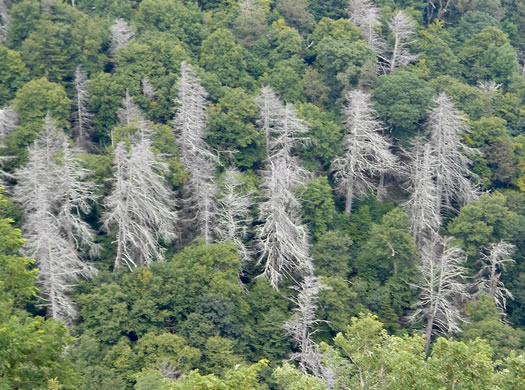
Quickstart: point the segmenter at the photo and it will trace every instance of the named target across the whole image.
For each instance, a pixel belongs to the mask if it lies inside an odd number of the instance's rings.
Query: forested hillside
[[[525,389],[525,2],[515,0],[0,0],[0,389],[322,390],[369,389]]]

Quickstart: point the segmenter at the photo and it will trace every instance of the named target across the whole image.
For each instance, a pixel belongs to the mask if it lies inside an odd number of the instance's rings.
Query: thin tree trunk
[[[353,179],[349,177],[349,184],[347,185],[347,189],[345,203],[345,212],[347,216],[351,215],[352,206],[353,200]]]

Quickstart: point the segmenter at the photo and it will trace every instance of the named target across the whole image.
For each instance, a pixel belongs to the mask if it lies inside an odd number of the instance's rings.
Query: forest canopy
[[[390,389],[525,389],[525,2],[517,0],[0,0],[0,389],[161,389],[265,390]]]

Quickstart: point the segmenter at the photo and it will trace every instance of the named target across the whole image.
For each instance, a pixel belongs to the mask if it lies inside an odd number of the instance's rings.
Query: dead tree
[[[151,100],[154,100],[156,96],[156,92],[151,81],[148,77],[144,77],[141,81],[142,87],[142,91],[144,96]]]
[[[497,307],[503,311],[506,309],[506,298],[514,299],[511,292],[506,288],[501,280],[501,275],[505,268],[506,264],[515,262],[511,257],[515,250],[515,246],[500,240],[499,244],[493,244],[488,248],[487,253],[480,254],[483,265],[477,276],[479,278],[478,289],[478,293],[484,293],[490,295],[494,300]]]
[[[16,111],[10,106],[8,106],[0,109],[0,142],[13,131],[18,123],[18,117]]]
[[[265,199],[260,205],[260,212],[259,219],[263,223],[257,227],[256,246],[259,253],[258,264],[264,264],[262,276],[268,279],[274,288],[278,289],[279,282],[286,276],[298,276],[311,275],[313,271],[312,261],[309,255],[308,231],[301,221],[301,210],[299,202],[294,192],[300,186],[304,185],[309,176],[301,165],[299,160],[295,154],[296,149],[304,144],[307,140],[308,124],[299,118],[292,105],[282,103],[269,87],[264,87],[256,100],[259,110],[259,125],[266,138],[267,152],[267,157],[263,174],[263,195]]]
[[[334,173],[334,177],[338,185],[338,189],[345,197],[345,213],[350,215],[354,197],[362,196],[377,189],[377,180],[381,174],[397,168],[397,161],[394,155],[389,150],[390,144],[381,133],[383,127],[370,103],[371,95],[359,90],[353,90],[346,93],[347,104],[343,109],[345,134],[343,140],[344,155],[334,160],[331,168]]]
[[[349,14],[350,20],[354,25],[360,28],[362,37],[379,58],[384,58],[384,54],[386,49],[386,42],[380,35],[378,32],[382,24],[380,20],[380,10],[372,4],[370,0],[350,0],[349,5],[346,11]]]
[[[39,271],[38,284],[49,316],[63,320],[69,325],[75,317],[74,305],[68,296],[68,292],[79,278],[92,278],[96,273],[96,269],[82,260],[78,250],[81,242],[88,247],[94,247],[91,239],[83,234],[89,229],[86,223],[80,220],[79,209],[86,199],[85,195],[93,185],[81,181],[84,172],[69,175],[67,171],[74,168],[71,164],[72,156],[64,157],[62,164],[57,163],[57,155],[64,147],[66,140],[65,135],[57,130],[55,122],[47,115],[43,128],[34,144],[29,147],[29,161],[25,167],[18,169],[15,173],[18,183],[15,189],[15,198],[24,208],[23,234],[27,241],[24,247],[25,255],[36,259]],[[69,229],[69,223],[74,222],[79,229]],[[85,187],[82,193],[72,190]]]
[[[178,144],[181,159],[190,178],[184,185],[182,190],[187,222],[193,225],[193,230],[197,230],[206,243],[213,243],[213,228],[217,213],[217,187],[215,183],[215,165],[218,159],[210,150],[205,141],[205,135],[207,115],[207,93],[200,83],[199,78],[188,63],[182,61],[181,68],[181,74],[177,84],[178,95],[175,101],[176,106],[174,124],[174,131]]]
[[[409,170],[410,184],[408,190],[410,194],[410,199],[403,205],[410,217],[411,225],[411,231],[417,248],[421,250],[425,243],[432,239],[438,234],[441,224],[441,214],[437,204],[438,195],[436,185],[434,181],[434,167],[430,151],[430,144],[422,137],[418,137],[413,143],[410,158]]]
[[[291,337],[299,351],[290,355],[291,359],[297,361],[301,370],[306,373],[310,373],[319,377],[323,377],[326,370],[321,363],[321,354],[317,345],[312,337],[316,330],[315,327],[321,321],[317,319],[316,314],[318,307],[319,294],[322,290],[328,288],[320,282],[319,277],[307,276],[303,280],[299,286],[291,287],[298,292],[297,297],[290,299],[296,306],[293,310],[293,316],[282,326]]]
[[[8,0],[0,0],[0,42],[6,43],[7,41],[10,22],[10,16],[9,11],[10,1]]]
[[[397,11],[388,25],[393,38],[393,46],[390,57],[388,58],[389,70],[391,73],[399,66],[405,66],[416,60],[417,56],[411,54],[408,48],[413,42],[412,38],[415,34],[414,29],[414,24],[410,17],[402,11]]]
[[[135,35],[135,34],[127,22],[123,19],[117,18],[114,23],[110,28],[111,35],[110,54],[113,55],[115,54],[117,50],[127,45],[127,44]]]
[[[454,0],[427,0],[427,24],[430,24],[435,14],[438,20],[444,19],[443,18],[448,11],[449,5],[454,4]]]
[[[425,330],[426,352],[429,352],[433,334],[450,334],[460,331],[459,323],[466,320],[460,310],[461,303],[471,296],[468,292],[468,285],[464,283],[467,273],[466,269],[461,265],[467,260],[463,250],[450,245],[451,238],[442,238],[436,235],[433,240],[429,240],[421,250],[421,263],[420,267],[421,281],[415,286],[421,291],[418,300],[415,305],[416,309],[409,319],[413,322],[424,320],[426,324]]]
[[[302,223],[300,212],[300,205],[286,179],[286,173],[289,169],[284,160],[270,160],[267,164],[267,169],[263,173],[263,195],[266,200],[259,204],[260,213],[259,218],[263,223],[256,228],[256,246],[259,253],[258,264],[263,264],[264,268],[261,276],[269,280],[272,286],[277,290],[281,280],[286,277],[310,275],[313,273],[313,264],[309,252],[309,244],[307,227]]]
[[[153,153],[149,136],[147,131],[141,131],[141,136],[133,142],[129,148],[123,142],[119,142],[114,151],[113,174],[113,190],[104,203],[106,211],[103,217],[103,227],[109,233],[115,235],[115,242],[117,252],[114,265],[115,270],[124,264],[131,270],[136,267],[149,265],[154,260],[160,261],[164,260],[164,250],[159,243],[159,239],[169,244],[175,237],[175,227],[176,217],[173,192],[166,186],[164,174],[168,168],[167,164],[163,162]]]
[[[119,121],[121,126],[129,126],[134,125],[139,126],[140,129],[144,129],[146,128],[144,115],[129,93],[129,89],[126,89],[126,93],[124,98],[123,98],[121,107],[118,110],[118,115]]]
[[[445,93],[442,93],[433,100],[434,107],[430,110],[427,126],[430,141],[430,156],[432,163],[437,191],[437,204],[440,210],[452,208],[452,201],[464,205],[477,197],[476,191],[469,178],[472,175],[469,168],[471,161],[464,153],[474,153],[462,143],[462,138],[469,130],[466,121],[455,108],[451,100]]]
[[[75,92],[74,99],[74,109],[72,121],[72,129],[75,142],[78,147],[84,150],[91,151],[96,148],[90,139],[93,130],[91,121],[93,116],[88,110],[89,98],[87,73],[82,70],[81,66],[76,67],[73,83]]]
[[[241,265],[246,263],[251,260],[252,254],[250,249],[245,245],[244,241],[246,237],[248,225],[251,221],[250,215],[253,204],[252,192],[245,193],[242,188],[241,174],[236,168],[228,168],[224,175],[224,181],[218,199],[218,203],[217,224],[215,229],[218,242],[223,243],[229,241],[234,243],[237,248]]]

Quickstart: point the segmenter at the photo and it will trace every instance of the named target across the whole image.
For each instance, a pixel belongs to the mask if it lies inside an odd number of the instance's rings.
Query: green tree
[[[466,41],[458,55],[460,61],[464,67],[463,72],[466,79],[473,83],[485,80],[492,80],[498,83],[508,84],[516,73],[518,68],[516,54],[509,41],[505,33],[494,27],[487,27],[479,33],[474,35],[470,40]]]
[[[405,139],[413,135],[426,118],[426,112],[431,102],[434,91],[428,83],[416,75],[405,70],[399,70],[391,74],[379,77],[378,84],[374,92],[374,96],[377,104],[376,109],[388,126],[392,128],[392,133],[395,138]]]
[[[223,85],[231,87],[242,87],[250,90],[253,85],[253,79],[248,75],[247,70],[246,57],[243,48],[235,43],[235,39],[230,30],[224,29],[218,29],[207,37],[202,43],[200,59],[200,64],[206,71],[215,73]]]
[[[262,160],[263,156],[263,140],[261,135],[256,129],[256,121],[258,117],[258,111],[257,106],[250,95],[246,91],[241,88],[223,88],[223,95],[216,104],[210,106],[208,110],[208,135],[207,139],[210,146],[219,150],[227,152],[235,152],[233,158],[239,167],[248,168],[252,167]]]
[[[302,204],[302,212],[304,217],[304,221],[308,224],[315,240],[319,239],[322,235],[332,228],[336,212],[334,202],[332,196],[332,190],[326,177],[319,177],[308,182],[302,192],[301,196]]]
[[[521,229],[519,227],[520,219],[518,215],[508,209],[505,204],[505,197],[499,193],[495,193],[491,195],[485,194],[477,200],[470,203],[462,208],[458,216],[452,220],[448,226],[448,230],[457,240],[459,245],[465,249],[467,255],[472,256],[476,256],[481,248],[486,247],[490,244],[504,240],[512,242],[515,237],[520,234]]]
[[[0,46],[0,106],[4,106],[14,97],[17,91],[28,79],[28,71],[21,58],[20,54],[16,51],[10,50],[1,45]]]

